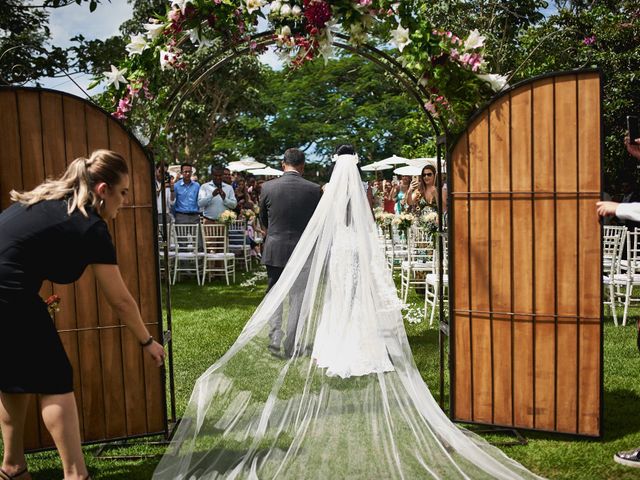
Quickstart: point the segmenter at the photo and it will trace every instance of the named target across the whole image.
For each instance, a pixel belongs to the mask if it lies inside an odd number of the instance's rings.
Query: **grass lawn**
[[[616,327],[608,316],[605,320],[605,356],[604,377],[605,383],[604,436],[602,440],[579,440],[561,435],[521,432],[530,442],[525,446],[500,447],[509,455],[540,475],[560,479],[640,479],[640,471],[613,463],[612,456],[616,451],[640,447],[640,415],[634,415],[640,408],[640,383],[637,376],[640,371],[640,356],[635,345],[636,326]],[[266,281],[260,281],[253,287],[238,287],[239,283],[250,276],[239,277],[236,284],[228,287],[219,281],[202,287],[193,282],[187,282],[174,286],[172,291],[174,354],[177,411],[179,416],[185,407],[196,378],[230,347],[263,297]],[[434,326],[430,329],[427,322],[413,324],[405,323],[417,366],[434,394],[438,399],[438,333]],[[98,446],[85,447],[86,457],[94,479],[149,479],[158,460],[157,456],[138,460],[95,458]],[[54,451],[29,455],[28,461],[34,479],[61,479],[61,465]],[[112,456],[160,455],[165,447],[148,444],[153,438],[110,447],[102,454]],[[422,305],[419,297],[412,295],[409,300],[417,307]],[[502,441],[501,437],[490,435],[489,440]],[[638,316],[638,310],[633,310],[631,318]]]

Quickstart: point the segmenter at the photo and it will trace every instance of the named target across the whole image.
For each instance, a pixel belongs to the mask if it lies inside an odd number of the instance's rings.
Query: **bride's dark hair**
[[[335,153],[337,155],[355,155],[355,150],[353,146],[349,144],[342,144],[336,148]]]

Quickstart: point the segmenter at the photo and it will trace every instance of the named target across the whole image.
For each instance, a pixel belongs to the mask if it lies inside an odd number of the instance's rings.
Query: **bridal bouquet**
[[[236,213],[230,210],[226,210],[218,217],[218,221],[226,225],[230,225],[231,223],[237,219],[237,217]]]

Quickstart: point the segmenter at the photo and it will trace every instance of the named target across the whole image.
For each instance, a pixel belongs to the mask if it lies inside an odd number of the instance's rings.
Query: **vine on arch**
[[[154,74],[161,70],[188,70],[200,51],[220,42],[232,45],[247,43],[252,51],[260,53],[259,43],[251,37],[258,31],[259,18],[272,30],[280,58],[294,68],[317,58],[329,58],[332,53],[333,32],[344,32],[356,46],[369,42],[395,47],[397,60],[425,87],[429,97],[424,99],[426,108],[454,129],[463,122],[467,115],[494,91],[505,87],[505,77],[485,72],[484,38],[476,30],[466,34],[464,39],[450,32],[437,29],[426,20],[425,5],[417,6],[412,2],[398,2],[391,0],[274,0],[270,3],[265,0],[172,0],[165,14],[143,25],[127,46],[128,56],[104,75],[107,80],[107,96],[115,110],[113,116],[125,120],[135,103],[153,101],[163,87]]]

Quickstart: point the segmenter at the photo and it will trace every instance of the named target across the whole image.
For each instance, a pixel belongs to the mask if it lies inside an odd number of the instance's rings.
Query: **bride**
[[[415,366],[405,332],[395,287],[383,253],[357,167],[357,155],[338,155],[329,185],[277,284],[267,294],[231,349],[198,379],[181,422],[169,448],[154,473],[153,479],[334,479],[495,478],[504,479],[539,478],[476,435],[454,425],[436,403]],[[295,350],[291,358],[276,358],[268,352],[269,318],[281,308],[284,322],[296,322]],[[288,316],[289,299],[303,298],[298,317]]]

